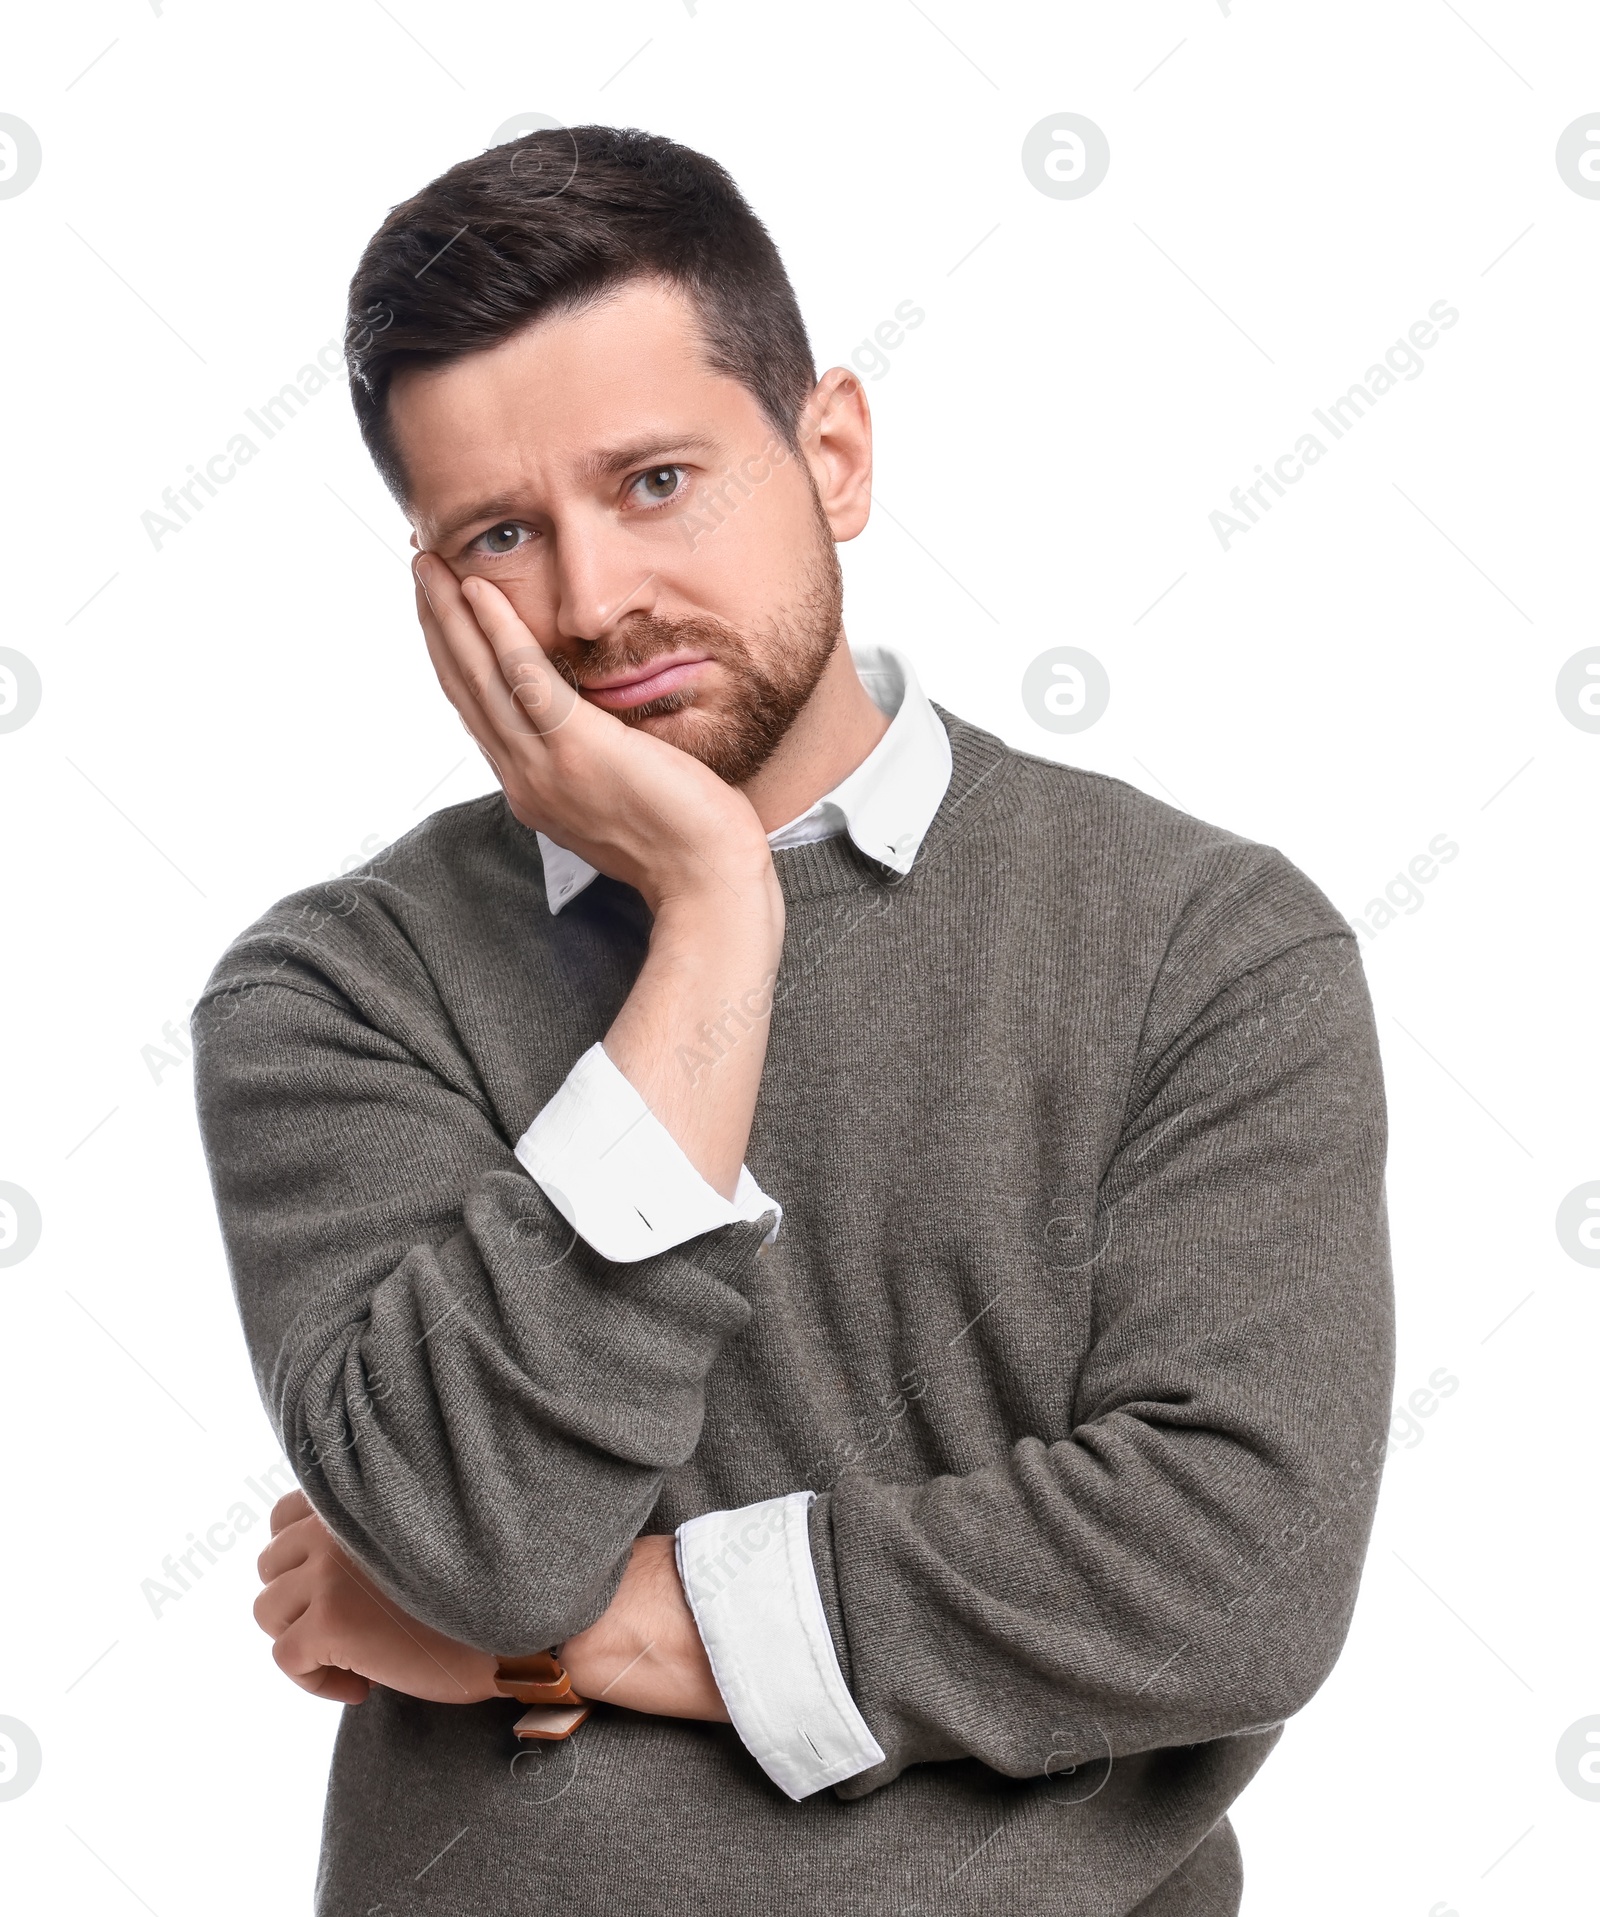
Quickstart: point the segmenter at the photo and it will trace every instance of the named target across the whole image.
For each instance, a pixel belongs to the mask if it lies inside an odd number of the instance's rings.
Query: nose
[[[556,539],[556,630],[561,639],[580,645],[592,645],[607,637],[624,617],[637,612],[653,612],[656,594],[656,574],[641,567],[625,540],[603,525],[578,524],[559,526]]]

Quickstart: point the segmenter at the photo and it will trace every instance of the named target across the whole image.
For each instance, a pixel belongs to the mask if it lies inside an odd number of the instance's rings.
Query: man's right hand
[[[698,760],[584,700],[558,672],[504,595],[489,581],[472,574],[460,581],[439,557],[424,552],[416,559],[419,616],[442,687],[495,770],[514,816],[638,891],[655,912],[683,897],[713,907],[742,903],[748,911],[765,907],[771,856],[760,822],[748,799]]]
[[[416,562],[419,616],[441,684],[496,772],[515,817],[641,893],[654,916],[649,955],[628,999],[604,1039],[605,1050],[708,1184],[728,1199],[735,1193],[759,1088],[784,925],[784,903],[761,822],[747,798],[693,757],[589,704],[561,677],[499,589],[475,575],[461,582],[437,555],[422,554]],[[688,1068],[684,1061],[709,1057],[714,1064]],[[721,1035],[708,1054],[707,1032]]]

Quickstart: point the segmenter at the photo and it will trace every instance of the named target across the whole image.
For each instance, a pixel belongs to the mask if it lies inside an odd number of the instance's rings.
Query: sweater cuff
[[[597,1042],[579,1058],[567,1078],[517,1142],[514,1155],[568,1223],[593,1249],[612,1262],[631,1263],[662,1253],[719,1227],[777,1214],[763,1242],[771,1243],[781,1226],[782,1210],[742,1165],[733,1200],[724,1199],[702,1177],[635,1088]]]
[[[884,1762],[884,1754],[855,1704],[840,1668],[815,1573],[808,1532],[808,1509],[815,1494],[805,1491],[689,1520],[675,1534],[678,1571],[721,1694],[740,1738],[770,1779],[794,1802]]]

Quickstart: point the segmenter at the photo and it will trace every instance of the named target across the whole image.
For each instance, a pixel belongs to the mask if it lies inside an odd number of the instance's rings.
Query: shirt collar
[[[951,781],[952,763],[949,735],[922,689],[908,657],[892,647],[852,648],[852,660],[868,694],[891,723],[866,760],[804,813],[767,836],[774,851],[846,832],[863,855],[904,876],[910,869]],[[595,867],[541,833],[537,833],[550,911],[556,915],[598,876]]]

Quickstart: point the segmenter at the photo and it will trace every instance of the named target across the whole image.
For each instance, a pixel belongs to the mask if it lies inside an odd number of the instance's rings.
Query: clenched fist
[[[273,1538],[257,1560],[264,1587],[253,1607],[256,1621],[273,1639],[273,1657],[279,1668],[310,1693],[349,1705],[364,1702],[372,1683],[434,1702],[466,1704],[494,1697],[495,1658],[444,1635],[409,1615],[382,1593],[348,1557],[298,1489],[279,1500],[271,1514]]]

